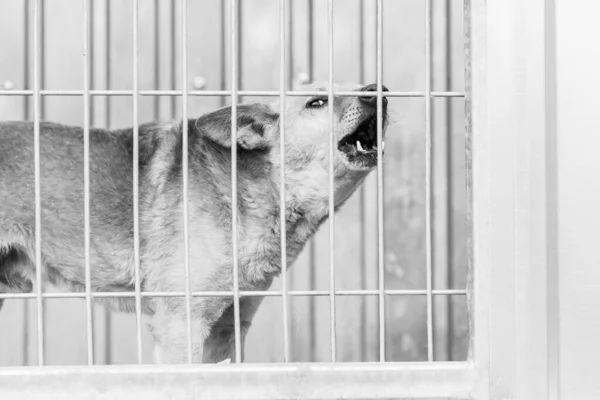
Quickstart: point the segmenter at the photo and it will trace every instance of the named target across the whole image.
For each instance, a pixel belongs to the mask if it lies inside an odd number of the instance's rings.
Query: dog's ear
[[[271,128],[276,128],[279,117],[269,106],[259,103],[253,104],[242,104],[237,106],[236,114],[237,116],[237,142],[240,147],[249,150],[267,149],[271,146],[272,138],[270,134]],[[207,138],[225,147],[231,147],[231,142],[232,138],[231,131],[231,107],[226,107],[205,115],[196,120],[195,126],[202,136]]]

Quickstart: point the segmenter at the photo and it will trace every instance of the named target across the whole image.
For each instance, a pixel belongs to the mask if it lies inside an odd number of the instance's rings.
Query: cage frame
[[[556,357],[556,340],[545,327],[557,320],[551,300],[556,277],[553,269],[546,270],[552,222],[548,215],[548,191],[552,190],[545,167],[553,155],[546,150],[554,138],[545,132],[553,128],[544,94],[552,90],[551,75],[552,55],[548,47],[553,37],[553,27],[547,14],[551,11],[542,0],[529,1],[526,6],[517,0],[465,0],[466,67],[466,121],[470,241],[468,301],[471,339],[469,359],[462,362],[315,363],[202,365],[162,365],[0,368],[0,395],[3,399],[44,398],[51,392],[62,399],[99,398],[118,398],[135,395],[147,398],[307,399],[464,398],[490,399],[521,398],[548,398],[553,371],[547,361]],[[83,95],[89,107],[89,97],[95,94],[131,95],[135,104],[142,93],[135,84],[133,91],[90,91],[88,85],[73,95]],[[38,111],[41,96],[53,92],[40,90],[39,80],[34,78],[34,89],[30,91],[0,91],[0,95],[31,95]],[[461,93],[435,93],[427,91],[391,95],[417,97],[459,97]],[[223,95],[262,94],[285,97],[281,92],[241,92],[234,86],[230,92],[203,93],[202,95]],[[527,289],[527,284],[537,279],[547,282],[536,294]],[[514,239],[514,233],[529,239],[530,248],[525,248]],[[515,196],[502,203],[496,199],[503,190]],[[201,95],[184,88],[170,95]],[[96,294],[86,290],[82,295],[87,305]],[[33,295],[41,311],[42,296],[41,288]],[[37,141],[39,137],[39,114],[34,112]],[[513,94],[524,82],[528,83],[515,100]],[[39,35],[34,33],[34,49],[37,55]],[[34,8],[34,32],[40,19]],[[139,306],[142,295],[138,289],[134,295]],[[39,75],[39,63],[34,61],[34,76]],[[387,292],[372,293],[384,300]],[[189,301],[191,294],[189,288],[183,294]],[[285,287],[281,292],[283,298],[290,294]],[[329,292],[334,306],[336,291]],[[429,286],[426,295],[430,297],[435,293]],[[36,183],[36,199],[39,195],[39,179]],[[36,165],[39,177],[39,147]],[[231,294],[239,300],[240,291]],[[527,184],[534,184],[535,190],[530,190]],[[526,116],[519,107],[527,108]],[[538,24],[526,24],[532,19]]]

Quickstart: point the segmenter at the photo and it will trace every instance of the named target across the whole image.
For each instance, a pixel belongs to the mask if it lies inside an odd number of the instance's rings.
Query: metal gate
[[[94,96],[118,96],[132,98],[134,137],[138,135],[140,100],[148,96],[182,97],[182,119],[189,117],[188,97],[230,96],[233,116],[240,96],[278,97],[283,110],[287,96],[302,96],[308,93],[290,90],[289,54],[290,4],[285,0],[279,0],[279,91],[239,90],[239,1],[230,0],[229,75],[230,90],[202,90],[203,80],[197,80],[197,90],[189,90],[185,78],[179,90],[140,89],[140,52],[139,0],[133,1],[133,86],[131,90],[92,90],[90,84],[90,20],[92,0],[83,0],[83,90],[47,90],[41,88],[40,0],[31,0],[30,19],[33,34],[33,90],[0,90],[0,96],[27,96],[33,99],[36,149],[36,255],[41,260],[41,218],[39,136],[41,101],[44,96],[79,96],[83,99],[85,150],[85,218],[86,290],[82,293],[45,293],[38,284],[34,294],[0,294],[1,298],[35,299],[37,326],[37,367],[0,368],[0,392],[4,398],[59,398],[112,398],[128,396],[159,398],[284,399],[451,398],[502,398],[504,388],[491,380],[512,368],[499,361],[493,371],[491,361],[508,341],[502,334],[516,331],[516,321],[509,308],[514,303],[500,304],[515,293],[504,294],[503,290],[524,271],[513,269],[500,273],[494,268],[501,259],[509,265],[518,245],[497,239],[510,237],[508,218],[524,233],[537,229],[514,207],[497,203],[494,196],[499,187],[520,182],[514,171],[536,174],[534,169],[524,168],[520,161],[527,160],[529,167],[539,161],[527,158],[536,148],[533,135],[524,141],[510,134],[503,139],[504,146],[492,150],[494,126],[490,122],[489,107],[497,101],[489,96],[495,88],[489,77],[502,75],[490,64],[505,55],[498,36],[507,30],[498,21],[512,23],[515,30],[524,29],[516,23],[517,9],[509,5],[473,0],[465,3],[466,70],[466,151],[469,236],[469,283],[467,289],[435,289],[433,273],[432,184],[432,103],[435,98],[464,97],[465,93],[432,90],[432,0],[423,0],[424,20],[424,91],[386,91],[387,98],[419,98],[424,101],[425,231],[425,289],[386,289],[385,280],[383,169],[380,146],[377,173],[377,288],[369,290],[336,290],[335,217],[329,225],[328,289],[324,290],[290,290],[289,275],[283,270],[280,290],[265,292],[241,292],[237,279],[237,256],[233,264],[233,290],[229,292],[191,292],[188,279],[187,291],[180,293],[140,292],[140,279],[137,162],[134,162],[134,221],[136,265],[135,292],[95,293],[90,288],[89,141],[90,117]],[[241,296],[281,297],[283,364],[241,364],[241,351],[236,351],[236,365],[143,366],[141,301],[143,297],[177,296],[186,298],[188,306],[188,338],[191,329],[190,302],[194,296],[232,296],[236,312]],[[44,298],[84,298],[86,306],[87,367],[54,367],[44,365]],[[114,297],[135,297],[137,366],[94,365],[94,339],[93,298]],[[338,362],[336,337],[336,304],[342,296],[371,296],[377,299],[378,323],[377,362]],[[397,362],[386,359],[386,309],[388,296],[424,296],[426,303],[426,328],[427,356],[424,362]],[[330,356],[326,363],[291,363],[290,299],[296,296],[323,297],[328,299]],[[468,297],[470,354],[465,362],[434,361],[434,297],[451,295]],[[376,91],[360,96],[376,96],[378,107],[378,144],[382,139],[383,29],[384,1],[376,0]],[[327,0],[328,96],[357,96],[356,92],[334,93],[334,14],[341,1]],[[181,75],[188,76],[189,41],[187,35],[188,0],[181,1]],[[527,201],[537,199],[534,193],[517,188],[517,204],[526,208],[532,205]],[[187,197],[187,127],[184,123],[183,194]],[[232,145],[233,175],[232,202],[236,202],[236,147]],[[239,314],[235,313],[235,349],[241,349]],[[517,163],[513,165],[498,155],[511,155],[518,142]],[[329,211],[333,214],[333,167],[331,163]],[[491,330],[491,320],[504,324],[497,334]],[[137,143],[134,139],[134,161],[139,157]],[[236,229],[233,230],[233,250],[237,248]],[[501,12],[494,22],[490,18],[492,12]],[[189,263],[186,257],[185,270],[189,279]],[[527,157],[520,159],[518,151],[526,151]],[[536,265],[525,265],[524,270],[536,269]],[[334,148],[332,134],[330,144],[331,158]],[[41,269],[37,268],[37,281],[41,281]],[[333,124],[333,110],[330,106],[330,123]],[[187,250],[187,223],[184,230]],[[189,343],[188,356],[191,361],[191,347]],[[285,247],[285,234],[280,243]],[[286,264],[284,251],[281,263]],[[531,13],[540,12],[532,6]],[[232,118],[234,133],[236,118]]]

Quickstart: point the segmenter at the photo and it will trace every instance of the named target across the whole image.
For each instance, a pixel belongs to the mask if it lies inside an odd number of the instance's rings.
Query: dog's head
[[[333,109],[333,129],[331,123],[326,84],[316,83],[301,88],[302,91],[323,92],[322,95],[302,97],[291,96],[286,99],[285,110],[285,139],[286,179],[293,181],[289,189],[303,191],[296,197],[307,199],[311,202],[328,199],[329,184],[330,142],[332,133],[334,146],[333,157],[335,184],[334,200],[336,207],[341,206],[360,185],[368,173],[377,166],[377,97],[334,96]],[[372,92],[376,90],[376,85],[335,84],[334,92]],[[387,99],[383,98],[381,114],[382,118],[382,140],[387,126]],[[275,103],[274,110],[280,106]]]
[[[327,191],[328,183],[331,133],[327,86],[321,82],[301,87],[301,91],[322,92],[320,96],[290,96],[286,98],[285,109],[285,160],[286,178],[295,184],[313,182]],[[336,188],[336,204],[340,204],[348,198],[367,174],[377,166],[377,96],[335,96],[333,105],[334,165]],[[271,160],[274,165],[280,165],[280,104],[276,102],[270,105],[258,103],[237,105],[238,147],[246,150],[269,151]],[[230,125],[231,109],[227,107],[204,116],[197,120],[197,125],[208,137],[226,147],[231,145]],[[334,88],[335,92],[376,92],[376,85],[336,84]],[[387,113],[387,100],[384,96],[382,103],[382,140],[385,135],[388,122]],[[387,91],[384,85],[383,92]]]
[[[377,165],[377,97],[335,96],[333,110],[334,159],[336,175],[341,175],[350,172],[368,172]],[[301,91],[323,92],[322,95],[306,97],[291,97],[286,100],[286,126],[285,131],[286,153],[290,153],[290,158],[306,159],[306,153],[325,164],[329,163],[329,147],[331,131],[330,126],[331,122],[326,84],[315,83],[303,87]],[[376,92],[376,84],[362,86],[351,84],[336,84],[334,90],[338,92]],[[387,128],[387,100],[384,96],[382,103],[382,136]],[[300,161],[300,168],[305,168]],[[387,91],[384,85],[383,91]]]

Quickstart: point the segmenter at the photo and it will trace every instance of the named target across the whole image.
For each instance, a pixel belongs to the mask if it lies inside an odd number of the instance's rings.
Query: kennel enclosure
[[[520,399],[595,398],[599,392],[592,355],[599,353],[596,339],[600,330],[592,305],[598,298],[595,284],[585,284],[598,276],[593,242],[587,224],[596,222],[597,216],[583,211],[593,209],[598,193],[585,197],[592,182],[581,182],[578,168],[600,169],[591,149],[585,149],[586,131],[599,125],[584,114],[593,115],[592,102],[577,102],[582,111],[569,104],[569,98],[586,90],[585,76],[592,76],[599,63],[594,52],[585,53],[572,39],[582,35],[581,24],[597,31],[591,15],[573,12],[582,1],[527,2],[470,0],[465,2],[465,93],[468,219],[469,280],[466,293],[460,289],[433,289],[432,274],[431,186],[427,184],[426,289],[388,292],[384,285],[382,167],[378,168],[378,286],[368,294],[376,297],[381,329],[386,320],[381,318],[389,295],[424,295],[427,302],[427,360],[420,362],[393,362],[386,360],[384,328],[379,331],[378,360],[369,362],[336,362],[336,319],[331,317],[331,358],[324,363],[305,363],[169,366],[43,366],[43,351],[38,351],[38,366],[0,368],[0,394],[5,398],[43,398],[48,392],[64,398],[112,398],[136,395],[148,398],[221,398],[294,399],[433,398]],[[445,294],[467,295],[469,322],[469,354],[466,361],[434,361],[433,324],[434,297]],[[231,1],[231,90],[189,90],[186,84],[166,94],[172,97],[226,95],[234,100],[240,96],[271,96],[283,99],[300,93],[286,91],[286,24],[280,23],[281,52],[280,91],[237,90],[237,1]],[[68,94],[82,97],[87,113],[95,96],[113,94],[132,98],[134,124],[138,124],[138,112],[142,97],[161,93],[141,90],[138,80],[138,1],[134,1],[134,81],[132,90],[91,90],[89,83],[89,53],[83,49],[84,88]],[[0,97],[31,96],[38,136],[42,96],[65,95],[62,90],[40,89],[39,38],[40,0],[31,1],[34,76],[32,90],[5,88]],[[433,92],[431,85],[431,54],[426,55],[423,91],[385,93],[389,97],[421,97],[425,103],[426,182],[431,180],[431,102],[437,97],[462,96],[462,92]],[[24,295],[2,294],[2,298],[34,298],[38,328],[43,327],[43,300],[54,296],[81,297],[86,300],[86,331],[89,343],[93,341],[92,299],[103,295],[91,291],[88,283],[87,292],[69,295],[37,292]],[[382,36],[383,0],[377,0],[377,99],[382,102]],[[333,17],[339,2],[328,0],[328,81],[333,82]],[[353,292],[338,292],[333,278],[321,293],[334,317],[338,298]],[[304,293],[290,291],[285,273],[282,288],[265,296],[281,296],[281,313],[289,313],[288,300]],[[432,0],[424,0],[425,48],[430,50]],[[89,1],[83,1],[84,38],[89,38]],[[286,319],[282,330],[284,354],[289,352],[290,334]],[[137,312],[136,345],[142,347],[141,317]],[[279,2],[281,22],[285,21],[289,5],[283,0]],[[331,251],[327,272],[335,277],[335,254]],[[133,294],[139,307],[142,295],[138,280]],[[577,56],[588,62],[575,66],[567,59]],[[37,186],[37,230],[40,226],[39,190]],[[87,346],[88,364],[93,364],[93,347]],[[584,196],[583,205],[572,201],[574,193]],[[237,303],[241,293],[235,287],[230,294]],[[189,53],[183,34],[182,60]],[[84,128],[89,135],[89,113],[84,115]],[[36,345],[41,350],[45,343],[39,334]],[[180,12],[185,15],[187,2],[183,0]],[[356,93],[333,93],[330,89],[329,97]],[[327,233],[334,240],[334,223]],[[183,117],[190,112],[183,101]],[[189,300],[193,294],[188,290],[183,295]]]

